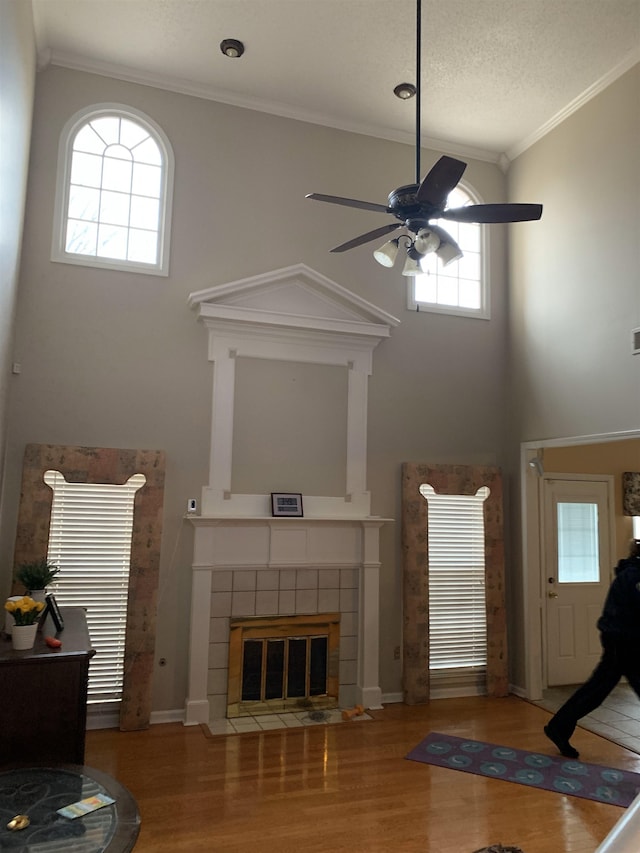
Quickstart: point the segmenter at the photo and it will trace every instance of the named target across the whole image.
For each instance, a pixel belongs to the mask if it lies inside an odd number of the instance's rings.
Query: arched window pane
[[[99,254],[105,257],[123,259],[127,259],[127,246],[128,230],[125,228],[107,225],[100,225],[98,231],[98,240],[97,249]]]
[[[129,149],[133,148],[146,140],[158,151],[157,145],[151,141],[147,130],[138,124],[126,119],[121,119],[120,126],[120,133],[119,138],[120,144]],[[157,162],[161,162],[159,155]]]
[[[157,229],[159,213],[159,202],[155,199],[151,199],[138,196],[132,196],[131,202],[130,225],[134,228],[148,228]]]
[[[161,153],[156,143],[148,137],[143,142],[131,148],[132,156],[136,162],[145,163],[152,165],[161,166],[162,162]]]
[[[161,171],[158,167],[135,163],[133,170],[132,192],[139,195],[143,195],[159,199],[160,193]]]
[[[69,206],[69,217],[76,219],[81,219],[91,221],[97,221],[99,217],[100,201],[100,194],[99,190],[78,186],[72,186],[70,191]]]
[[[103,189],[109,189],[127,192],[131,192],[131,182],[132,166],[131,162],[126,162],[108,157],[104,157],[104,164],[102,185]]]
[[[82,111],[69,121],[63,132],[63,142],[66,160],[58,175],[52,260],[167,275],[168,271],[168,239],[173,168],[172,150],[162,131],[148,119],[136,119],[137,111],[123,107],[120,115],[113,105],[104,105],[104,109],[95,108]]]
[[[154,232],[131,229],[130,235],[128,259],[143,262],[150,262],[155,255],[157,250],[157,237]]]
[[[104,191],[102,194],[102,199],[100,209],[100,218],[102,222],[107,223],[125,226],[129,224],[130,198],[129,194]]]
[[[71,175],[71,183],[74,184],[93,187],[100,187],[102,180],[102,169],[103,161],[101,156],[92,155],[76,152],[73,157]]]
[[[98,154],[103,155],[106,146],[104,142],[90,125],[85,125],[78,133],[75,138],[73,147],[75,151]]]
[[[116,144],[119,140],[120,119],[111,116],[94,119],[91,124],[96,133],[103,139],[106,145]]]
[[[95,255],[97,243],[97,225],[86,222],[69,219],[68,223],[66,239],[66,251],[86,255]]]

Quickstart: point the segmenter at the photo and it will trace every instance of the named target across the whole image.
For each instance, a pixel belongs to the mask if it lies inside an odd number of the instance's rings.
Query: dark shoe
[[[544,725],[544,734],[552,741],[562,755],[569,758],[576,759],[579,757],[579,752],[570,745],[569,740],[559,735],[553,731],[549,725]]]

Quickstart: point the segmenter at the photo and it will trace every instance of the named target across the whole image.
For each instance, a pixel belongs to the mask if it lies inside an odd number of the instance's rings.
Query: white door
[[[596,624],[612,577],[612,540],[613,484],[610,476],[588,478],[565,475],[546,475],[543,482],[544,532],[543,588],[546,607],[547,684],[551,686],[582,683],[590,674],[602,653]]]

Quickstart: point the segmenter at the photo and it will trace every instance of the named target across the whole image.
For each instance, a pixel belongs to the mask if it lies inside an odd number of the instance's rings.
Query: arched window
[[[489,318],[489,303],[485,272],[485,252],[483,228],[478,224],[457,222],[441,219],[434,223],[446,230],[459,246],[463,254],[461,258],[444,265],[434,252],[425,255],[421,263],[424,274],[409,278],[408,305],[409,309],[484,318]],[[461,207],[470,203],[478,203],[480,199],[472,195],[470,191],[459,185],[448,195],[447,208]]]
[[[60,142],[52,255],[54,261],[160,275],[168,275],[170,217],[173,177],[173,151],[163,131],[148,117],[132,108],[116,104],[101,104],[79,111],[65,125]]]

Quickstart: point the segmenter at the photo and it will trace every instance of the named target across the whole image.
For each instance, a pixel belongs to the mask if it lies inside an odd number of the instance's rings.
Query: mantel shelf
[[[377,516],[291,516],[252,516],[230,515],[205,515],[186,514],[182,517],[196,526],[222,522],[257,522],[274,523],[293,522],[297,524],[330,523],[338,522],[351,524],[356,523],[388,523],[395,522],[395,519]]]

